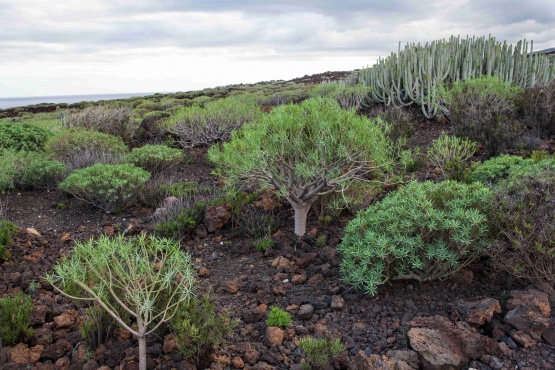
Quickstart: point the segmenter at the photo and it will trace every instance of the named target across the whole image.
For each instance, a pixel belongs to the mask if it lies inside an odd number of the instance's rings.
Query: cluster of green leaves
[[[31,322],[31,316],[33,309],[33,305],[30,297],[18,292],[14,297],[7,297],[0,300],[0,337],[2,345],[13,345],[26,340],[32,336],[32,330],[30,326]]]
[[[358,109],[362,101],[368,94],[369,88],[361,84],[350,85],[343,82],[344,83],[324,83],[317,86],[312,89],[309,94],[312,97],[322,97],[334,99],[340,104],[343,109]]]
[[[507,179],[501,181],[496,185],[493,201],[496,205],[491,218],[492,227],[497,236],[494,245],[488,250],[494,264],[516,276],[538,282],[545,282],[552,286],[555,282],[555,160],[548,161],[544,160],[537,163],[522,164],[510,173]]]
[[[89,349],[93,351],[97,349],[102,344],[106,342],[110,339],[118,325],[117,321],[109,315],[109,313],[97,304],[92,304],[83,310],[84,311],[83,320],[79,326],[79,330],[83,339],[86,343]],[[117,303],[111,302],[111,306],[117,306]],[[124,313],[120,313],[121,316]]]
[[[131,164],[108,165],[102,164],[95,164],[95,165],[74,171],[59,185],[60,189],[107,212],[119,211],[130,205],[144,183],[150,179],[150,173]]]
[[[38,159],[28,163],[22,176],[23,185],[27,187],[45,189],[49,191],[54,188],[56,188],[59,182],[63,180],[67,173],[67,167],[62,162],[51,159]]]
[[[274,245],[274,240],[270,237],[265,237],[263,238],[262,238],[255,240],[255,247],[258,251],[263,252]]]
[[[16,122],[0,122],[0,150],[5,149],[12,149],[18,151],[42,151],[47,140],[52,135],[51,131],[37,126],[31,123],[24,122],[20,123]]]
[[[168,147],[164,145],[152,145],[148,144],[141,147],[132,149],[130,153],[127,156],[127,160],[137,166],[147,170],[154,174],[158,173],[181,162],[185,158],[182,150]]]
[[[394,142],[405,142],[414,132],[415,119],[407,110],[402,107],[392,105],[386,106],[379,104],[374,104],[367,114],[372,118],[378,118],[382,119],[376,122],[383,124],[383,128],[386,132],[388,137]]]
[[[451,88],[443,92],[443,98],[448,111],[448,115],[453,125],[455,135],[465,137],[481,143],[486,147],[486,156],[495,156],[511,145],[522,132],[524,126],[516,119],[517,107],[517,98],[522,90],[521,88],[501,81],[493,77],[483,77],[478,79],[471,79],[455,82]]]
[[[278,327],[283,329],[291,325],[292,321],[292,317],[290,313],[276,306],[271,306],[266,322],[267,327]]]
[[[11,236],[17,231],[17,227],[11,222],[6,220],[0,219],[0,260],[5,259],[9,257],[9,253],[4,249],[8,244],[12,242]]]
[[[215,349],[224,342],[225,338],[238,323],[231,319],[228,313],[224,311],[216,312],[216,298],[211,294],[203,294],[200,298],[194,297],[182,304],[177,314],[170,323],[180,350],[199,368],[206,368],[210,365]]]
[[[311,363],[317,368],[321,368],[328,364],[331,360],[345,350],[345,346],[341,342],[339,338],[332,341],[326,338],[321,338],[317,339],[309,337],[299,339],[299,346]]]
[[[45,145],[45,151],[56,159],[65,164],[70,170],[87,167],[97,163],[109,164],[120,163],[124,160],[128,149],[121,138],[94,130],[66,130],[51,138]]]
[[[428,281],[449,276],[468,264],[481,254],[483,250],[488,244],[487,216],[490,190],[481,184],[476,183],[469,185],[447,180],[440,183],[425,182],[421,183],[413,182],[388,196],[383,200],[358,213],[356,218],[347,225],[344,238],[338,249],[342,251],[344,257],[341,267],[345,281],[356,287],[362,287],[374,295],[378,286],[390,280],[405,279],[414,279],[420,281]]]
[[[522,165],[525,160],[521,157],[512,155],[500,155],[484,162],[475,168],[471,174],[471,181],[480,182],[489,186],[493,185],[507,177],[511,171],[517,166]]]
[[[476,151],[477,147],[477,143],[471,141],[466,138],[461,138],[442,132],[439,138],[432,142],[428,149],[428,157],[432,163],[440,168],[444,178],[449,178],[457,180],[462,180],[465,176],[466,165],[465,161],[472,157]]]

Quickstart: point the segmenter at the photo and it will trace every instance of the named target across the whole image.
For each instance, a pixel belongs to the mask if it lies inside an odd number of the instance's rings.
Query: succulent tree
[[[189,255],[181,250],[178,242],[169,239],[151,238],[143,235],[129,239],[119,236],[113,239],[103,236],[98,239],[77,243],[70,257],[64,259],[55,266],[52,273],[44,278],[59,292],[73,299],[94,301],[119,323],[124,328],[137,337],[139,345],[139,370],[146,370],[146,336],[153,332],[162,324],[169,321],[176,313],[182,303],[187,302],[193,293],[194,275]],[[127,321],[125,317],[131,317],[136,326]]]
[[[209,157],[218,167],[220,173],[226,176],[231,183],[254,180],[263,185],[273,186],[277,192],[289,201],[295,212],[295,234],[302,235],[306,232],[307,215],[313,203],[322,195],[343,191],[352,180],[368,180],[368,174],[379,168],[386,168],[392,162],[391,143],[377,124],[364,117],[356,115],[354,110],[344,110],[333,100],[320,98],[306,100],[300,105],[287,105],[276,108],[256,122],[246,125],[240,130],[234,133],[230,142],[210,148]]]

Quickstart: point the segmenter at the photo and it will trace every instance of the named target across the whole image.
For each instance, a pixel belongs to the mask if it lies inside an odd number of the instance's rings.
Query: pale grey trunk
[[[139,370],[147,370],[146,351],[146,328],[144,328],[144,324],[143,324],[141,319],[139,318],[137,321],[137,326],[138,330],[137,330],[140,335],[138,336],[139,352]]]
[[[316,196],[300,204],[289,200],[295,212],[294,216],[295,224],[295,234],[299,236],[303,236],[306,232],[306,222],[308,213],[312,205],[318,197]]]

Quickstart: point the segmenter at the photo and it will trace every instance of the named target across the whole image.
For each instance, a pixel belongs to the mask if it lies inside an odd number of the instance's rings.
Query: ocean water
[[[0,98],[0,109],[19,107],[44,103],[66,103],[70,104],[85,101],[91,101],[93,102],[101,100],[125,99],[127,98],[141,96],[151,95],[154,93],[130,93],[126,94],[102,94],[80,95],[56,96],[28,97]]]

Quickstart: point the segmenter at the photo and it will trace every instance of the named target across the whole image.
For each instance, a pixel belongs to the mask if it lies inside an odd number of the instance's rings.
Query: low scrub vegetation
[[[167,169],[180,163],[184,158],[183,150],[172,148],[162,145],[152,145],[148,144],[139,148],[134,148],[127,156],[128,161],[139,167],[140,167],[149,171],[153,174],[159,173]]]

